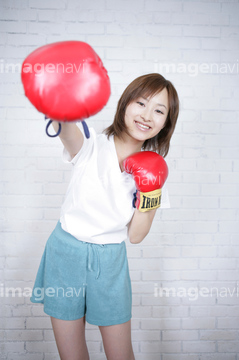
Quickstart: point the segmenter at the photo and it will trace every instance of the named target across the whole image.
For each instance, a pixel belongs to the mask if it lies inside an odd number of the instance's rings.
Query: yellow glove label
[[[161,204],[161,189],[158,189],[153,191],[144,193],[142,192],[140,192],[140,200],[139,211],[144,212],[158,208]]]

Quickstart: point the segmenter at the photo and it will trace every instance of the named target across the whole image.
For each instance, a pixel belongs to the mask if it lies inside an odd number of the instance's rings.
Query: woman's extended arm
[[[82,146],[84,141],[84,137],[81,131],[78,127],[75,122],[61,122],[61,131],[59,136],[62,142],[66,149],[69,153],[72,159],[78,152],[79,152]],[[59,125],[57,121],[53,121],[52,124],[54,128],[54,129],[57,133]]]
[[[136,209],[132,218],[129,224],[128,230],[128,234],[130,242],[133,244],[137,244],[141,242],[146,236],[149,232],[157,209],[152,210],[145,212],[141,212],[137,209]]]

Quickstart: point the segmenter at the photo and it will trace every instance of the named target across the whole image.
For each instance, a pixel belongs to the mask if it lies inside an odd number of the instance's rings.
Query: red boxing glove
[[[163,157],[154,152],[150,151],[143,151],[134,154],[130,156],[123,161],[123,166],[125,171],[133,176],[135,181],[137,190],[136,197],[135,205],[137,209],[142,212],[148,211],[160,207],[161,201],[161,190],[167,178],[168,174],[168,168],[166,163]]]
[[[108,100],[110,95],[110,83],[108,75],[99,56],[94,51],[91,46],[84,42],[78,41],[63,41],[50,44],[41,47],[32,52],[24,61],[22,67],[21,77],[25,92],[25,94],[36,109],[44,114],[49,118],[60,121],[72,121],[83,120],[97,113],[104,107]]]

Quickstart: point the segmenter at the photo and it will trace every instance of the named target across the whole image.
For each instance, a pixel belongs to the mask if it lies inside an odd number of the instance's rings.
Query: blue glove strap
[[[49,134],[48,129],[52,122],[52,120],[49,120],[46,127],[46,134],[50,137],[56,137],[60,134],[61,130],[61,125],[62,124],[58,123],[59,127],[57,133],[53,135]],[[48,119],[45,115],[45,120],[46,120]]]
[[[47,136],[52,137],[58,137],[56,136],[60,135],[61,131],[61,123],[57,123],[59,124],[59,127],[57,133],[53,135],[49,134],[48,130],[50,125],[51,125],[52,121],[53,120],[49,120],[46,127],[46,132]],[[83,119],[82,124],[85,135],[86,138],[89,139],[90,135],[89,129],[85,121]],[[45,116],[45,120],[49,119],[47,118],[49,117]]]
[[[85,121],[83,119],[82,124],[84,131],[85,135],[87,139],[90,138],[90,133],[87,125]]]
[[[60,134],[61,130],[61,123],[58,123],[59,127],[57,133],[53,135],[49,134],[48,129],[52,122],[52,120],[49,120],[46,127],[46,134],[50,137],[56,137]],[[85,135],[87,139],[90,138],[90,133],[87,125],[85,121],[83,120],[82,122],[81,120],[83,128]],[[49,117],[45,116],[45,120],[49,119],[47,118]]]
[[[136,208],[136,205],[135,205],[137,198],[137,189],[136,191],[133,195],[134,197],[132,203],[133,207]]]

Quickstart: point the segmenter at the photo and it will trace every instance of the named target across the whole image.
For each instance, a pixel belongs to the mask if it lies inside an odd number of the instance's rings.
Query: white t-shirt
[[[72,176],[61,211],[60,221],[63,229],[75,237],[79,240],[99,244],[120,243],[127,239],[127,226],[131,219],[135,210],[132,206],[133,194],[136,190],[135,183],[131,175],[121,171],[119,165],[113,135],[108,139],[105,134],[97,134],[93,128],[90,128],[90,139],[84,138],[84,142],[82,147],[78,154],[71,160],[68,152],[64,148],[63,155],[63,161],[73,164],[73,172]],[[168,199],[167,190],[164,185],[162,191],[161,208],[170,207]]]

